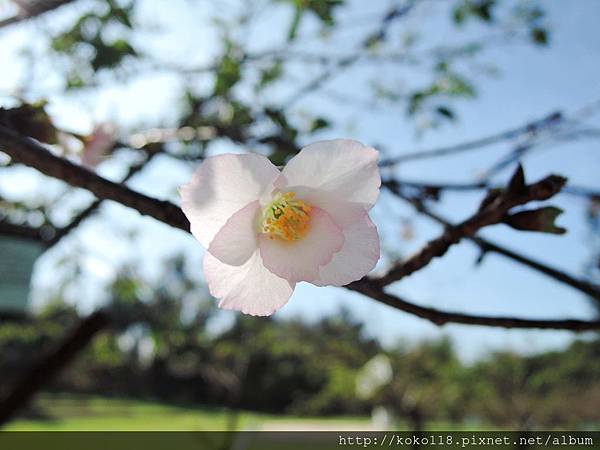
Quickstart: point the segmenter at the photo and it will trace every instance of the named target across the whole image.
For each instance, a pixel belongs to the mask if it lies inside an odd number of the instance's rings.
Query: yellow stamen
[[[296,241],[305,236],[310,224],[310,212],[312,207],[304,201],[300,200],[295,200],[295,192],[278,193],[275,198],[263,211],[260,229],[261,232],[267,234],[272,239],[278,238],[287,241]]]

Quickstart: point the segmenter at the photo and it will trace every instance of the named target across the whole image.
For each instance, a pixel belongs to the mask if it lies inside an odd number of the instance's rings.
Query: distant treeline
[[[110,285],[111,301],[107,309],[113,317],[113,327],[97,336],[93,342],[65,372],[48,386],[54,391],[124,396],[190,404],[211,404],[273,412],[301,414],[368,414],[376,406],[384,406],[417,428],[432,420],[488,424],[516,429],[554,427],[580,428],[598,426],[600,418],[600,339],[574,342],[568,349],[524,357],[510,352],[496,353],[472,365],[461,363],[448,339],[384,349],[377,341],[364,335],[363,324],[342,311],[339,315],[310,324],[237,315],[233,326],[223,333],[210,333],[205,330],[215,310],[202,291],[191,284],[177,263],[160,286],[149,286],[132,274],[122,275]],[[4,394],[80,320],[76,310],[60,300],[53,301],[29,323],[3,323],[0,327],[0,394]],[[382,374],[373,374],[375,387],[369,395],[357,395],[357,379],[365,377],[365,363],[383,353],[393,376],[377,387]]]

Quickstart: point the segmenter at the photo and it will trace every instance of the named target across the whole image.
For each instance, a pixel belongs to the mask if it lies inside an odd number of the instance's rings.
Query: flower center
[[[278,238],[287,241],[295,241],[304,237],[309,227],[311,206],[302,200],[295,200],[295,192],[278,193],[273,201],[263,210],[260,227],[261,232],[269,235],[270,239]]]

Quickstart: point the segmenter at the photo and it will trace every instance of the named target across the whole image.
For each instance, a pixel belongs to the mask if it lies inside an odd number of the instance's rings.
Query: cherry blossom
[[[297,282],[305,281],[320,286],[341,286],[360,279],[374,268],[380,256],[379,238],[376,227],[367,214],[378,198],[381,182],[377,162],[379,152],[354,140],[339,139],[317,142],[302,149],[281,171],[265,157],[257,154],[226,154],[207,158],[196,171],[189,183],[181,187],[182,209],[189,220],[192,234],[207,249],[204,259],[204,273],[211,294],[218,299],[220,308],[239,310],[247,314],[266,316],[281,308],[290,298]]]
[[[110,154],[117,139],[116,135],[117,131],[115,126],[109,123],[103,123],[96,126],[90,135],[86,137],[81,155],[81,164],[90,169],[94,169],[99,164]]]

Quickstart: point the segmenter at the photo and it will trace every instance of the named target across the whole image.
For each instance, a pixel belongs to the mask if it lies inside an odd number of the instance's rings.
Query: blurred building
[[[25,310],[29,301],[30,283],[34,265],[36,260],[43,252],[43,246],[34,241],[14,237],[0,236],[0,312],[21,312]]]

